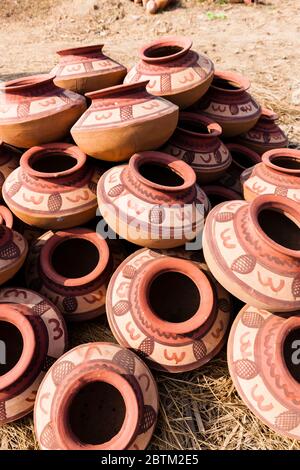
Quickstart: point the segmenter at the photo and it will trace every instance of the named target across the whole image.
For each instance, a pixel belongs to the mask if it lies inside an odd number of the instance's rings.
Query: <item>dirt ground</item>
[[[234,70],[249,77],[252,84],[251,90],[261,103],[270,107],[279,114],[281,123],[290,138],[295,144],[300,143],[300,14],[300,0],[270,0],[254,6],[232,5],[223,0],[215,1],[183,0],[170,9],[154,16],[145,15],[143,8],[127,0],[0,0],[0,80],[49,71],[57,60],[55,50],[82,44],[105,43],[105,52],[130,67],[135,61],[139,47],[146,42],[163,35],[179,34],[191,37],[196,50],[206,53],[214,62],[217,68]],[[236,394],[228,373],[225,353],[199,371],[172,377],[162,374],[158,378],[161,401],[161,414],[151,447],[155,449],[300,449],[300,443],[282,438],[263,425],[248,411]],[[17,423],[0,429],[0,448],[37,448],[33,436],[31,416]],[[80,329],[80,341],[94,339],[110,338],[109,333],[102,322],[94,322]],[[71,333],[74,345],[78,340],[79,331]]]

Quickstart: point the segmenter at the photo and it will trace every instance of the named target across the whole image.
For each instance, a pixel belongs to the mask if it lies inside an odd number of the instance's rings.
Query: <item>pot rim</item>
[[[216,90],[223,91],[227,93],[234,94],[240,93],[245,91],[249,89],[251,84],[248,78],[235,72],[231,71],[224,71],[216,70],[214,73],[214,77],[212,83],[210,87]],[[235,84],[239,86],[237,89],[230,90],[214,85],[214,78],[226,80]]]
[[[276,113],[272,110],[268,108],[262,107],[262,110],[260,119],[271,121],[275,121],[279,119],[279,117],[277,113]]]
[[[287,174],[299,176],[300,174],[300,150],[284,148],[277,149],[273,149],[266,152],[262,156],[262,162],[268,167],[279,172]],[[279,157],[282,157],[299,161],[299,170],[286,168],[276,165],[277,164],[271,160],[274,160]]]
[[[90,53],[99,51],[100,52],[101,52],[104,46],[104,44],[95,44],[91,45],[81,46],[62,49],[55,52],[60,56],[73,55],[75,55],[85,53]]]
[[[236,151],[244,154],[248,157],[253,160],[253,166],[259,163],[261,163],[262,160],[259,154],[245,146],[240,144],[234,143],[227,143],[229,144],[225,144],[229,151],[230,151],[232,158],[232,162],[244,170],[248,169],[240,164],[239,162],[235,160],[231,153],[232,151]]]
[[[171,61],[176,60],[186,54],[191,48],[193,43],[191,39],[184,36],[178,36],[174,35],[172,36],[166,36],[151,42],[141,48],[140,47],[139,55],[140,59],[148,63],[162,63]],[[179,51],[169,55],[160,57],[150,57],[146,55],[147,51],[167,47],[171,47],[176,46],[180,48]]]
[[[221,125],[209,118],[203,115],[191,112],[179,112],[179,118],[177,128],[179,130],[183,133],[189,135],[196,137],[207,138],[214,138],[220,136],[222,133],[222,129]],[[202,124],[207,127],[208,133],[197,132],[195,131],[191,131],[180,126],[180,121],[189,121],[196,122]]]
[[[37,86],[42,84],[51,83],[55,86],[53,81],[55,77],[55,74],[39,74],[35,75],[22,77],[12,80],[0,83],[0,91],[5,92],[24,90],[30,88]]]
[[[99,277],[107,267],[110,259],[110,254],[108,245],[105,239],[98,233],[88,229],[79,227],[63,231],[59,231],[53,234],[46,242],[42,248],[40,254],[40,265],[42,270],[47,277],[57,284],[58,284],[68,287],[75,287],[84,285],[90,283]],[[52,255],[57,246],[70,239],[84,239],[90,242],[97,248],[99,256],[98,262],[94,269],[91,272],[84,276],[76,278],[68,278],[56,272],[52,264]]]
[[[6,226],[7,228],[12,229],[13,225],[13,216],[11,211],[6,207],[1,205],[0,208],[0,214],[1,220],[0,224],[2,225],[2,224]]]
[[[126,84],[128,83],[124,83],[110,87],[86,93],[84,95],[92,100],[95,99],[100,99],[113,96],[114,97],[125,93],[129,91],[142,89],[145,93],[149,94],[146,89],[146,87],[150,80],[145,80],[137,82]]]
[[[38,178],[42,178],[46,179],[63,177],[74,173],[81,169],[85,164],[87,160],[86,154],[79,149],[76,145],[65,143],[49,143],[38,146],[35,146],[24,152],[20,160],[20,166],[25,172],[31,176]],[[31,167],[30,162],[31,159],[36,159],[47,156],[53,154],[58,154],[67,155],[72,157],[76,160],[76,164],[69,169],[58,172],[43,172],[35,170]]]
[[[292,316],[285,320],[277,333],[275,355],[275,359],[276,363],[280,366],[280,371],[286,381],[287,380],[293,386],[300,390],[300,385],[295,378],[294,378],[289,370],[284,357],[284,349],[285,341],[290,332],[296,329],[300,329],[300,317]]]

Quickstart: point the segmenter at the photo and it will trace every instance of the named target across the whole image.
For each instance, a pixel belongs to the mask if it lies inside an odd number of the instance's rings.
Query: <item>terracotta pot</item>
[[[242,201],[232,201],[223,203],[217,206],[209,213],[205,226],[203,237],[203,248],[206,261],[212,273],[223,286],[237,298],[258,308],[263,308],[273,311],[294,311],[300,309],[300,240],[299,233],[300,215],[299,204],[280,196],[267,195],[258,197],[250,203]]]
[[[112,343],[102,342],[95,342],[81,345],[69,351],[54,364],[47,374],[40,387],[37,396],[34,413],[35,434],[42,450],[144,450],[147,446],[153,433],[156,422],[158,410],[158,394],[154,378],[145,364],[132,352]]]
[[[1,377],[0,384],[0,425],[17,420],[32,411],[38,387],[47,370],[64,351],[66,346],[66,331],[64,322],[58,310],[52,303],[36,292],[21,288],[2,288],[0,292],[0,329],[1,347],[6,359],[5,363],[0,362],[0,373]]]
[[[208,118],[194,113],[182,112],[179,116],[179,123],[174,133],[162,150],[174,156],[183,160],[191,166],[194,170],[200,183],[206,183],[217,180],[231,164],[231,155],[227,148],[218,137],[221,135],[222,130],[220,126],[212,121]]]
[[[148,44],[141,49],[139,54],[140,60],[129,72],[125,78],[124,83],[131,83],[140,81],[149,80],[147,88],[151,94],[164,97],[171,101],[183,109],[193,104],[206,93],[213,78],[214,72],[214,66],[210,59],[203,54],[199,54],[191,49],[192,45],[192,41],[187,38],[179,36],[172,36],[161,38]]]
[[[95,217],[97,207],[96,194],[96,186],[102,171],[91,160],[87,160],[86,155],[76,146],[64,143],[53,143],[34,147],[24,153],[20,161],[20,167],[11,173],[4,183],[3,190],[3,198],[15,215],[27,224],[46,229],[68,228],[83,224]]]
[[[250,82],[244,77],[233,72],[225,71],[216,71],[212,83],[206,95],[195,105],[194,109],[202,114],[206,115],[214,121],[219,123],[222,127],[223,135],[227,137],[235,136],[245,132],[254,127],[261,114],[261,107],[246,90],[250,87]]]
[[[232,162],[228,170],[223,174],[219,180],[220,184],[240,194],[243,192],[241,181],[241,175],[246,169],[251,168],[256,164],[261,162],[261,157],[257,153],[250,149],[246,147],[239,144],[231,143],[226,145],[232,157]]]
[[[56,304],[67,321],[82,321],[91,319],[105,313],[105,307],[106,289],[112,272],[124,258],[121,251],[116,252],[112,244],[108,245],[106,241],[97,232],[84,228],[76,228],[63,232],[55,232],[49,231],[39,238],[32,244],[28,258],[26,273],[26,286],[37,290],[50,299],[55,299]]]
[[[58,86],[64,88],[83,94],[89,92],[113,86],[122,83],[127,71],[126,67],[118,63],[107,56],[102,52],[103,44],[99,45],[84,46],[56,51],[60,57],[59,62],[50,73],[55,75],[54,83]]]
[[[10,211],[4,206],[0,206],[0,285],[3,284],[14,276],[22,266],[26,258],[28,250],[28,244],[24,237],[19,233],[12,229],[13,223],[13,217]]]
[[[242,198],[240,194],[231,189],[217,185],[206,185],[208,186],[203,186],[202,188],[209,200],[212,207],[214,207],[220,203],[232,200],[241,200]]]
[[[300,399],[300,383],[299,366],[295,361],[299,355],[294,343],[298,344],[300,337],[300,312],[275,315],[265,310],[259,310],[247,304],[236,318],[230,333],[228,345],[228,360],[229,370],[233,381],[242,399],[251,411],[268,426],[281,435],[294,439],[300,439],[300,417],[299,413]]]
[[[244,171],[241,176],[243,187],[244,196],[246,200],[250,201],[259,195],[264,194],[271,194],[280,195],[300,203],[300,151],[293,149],[275,149],[267,152],[262,156],[262,162],[249,169]]]
[[[19,162],[21,155],[21,151],[15,148],[0,141],[0,194],[2,198],[2,187],[5,180],[9,174],[19,166]]]
[[[178,120],[178,108],[163,98],[151,96],[146,90],[146,82],[129,85],[122,85],[87,94],[92,101],[91,105],[72,128],[71,133],[74,140],[81,149],[90,155],[101,160],[116,161],[128,160],[133,153],[145,150],[152,150],[164,144],[175,130]]]
[[[134,350],[149,361],[150,367],[176,373],[195,369],[206,363],[219,352],[225,342],[230,320],[230,309],[229,295],[212,277],[208,271],[206,265],[168,256],[146,249],[141,249],[130,256],[122,263],[112,276],[107,293],[107,315],[111,329],[119,344]]]
[[[160,10],[162,10],[170,5],[174,3],[174,0],[143,0],[143,3],[145,7],[147,13],[154,14],[158,12]]]
[[[159,248],[169,248],[182,245],[188,240],[195,238],[203,230],[204,217],[209,209],[209,203],[203,191],[195,184],[196,176],[194,172],[185,162],[165,153],[157,152],[144,152],[132,156],[128,165],[117,166],[107,171],[100,179],[97,190],[99,209],[104,219],[113,230],[127,240],[138,245]]]
[[[261,155],[267,151],[276,148],[282,148],[288,146],[288,138],[280,127],[275,123],[278,119],[278,115],[272,111],[263,107],[261,115],[255,126],[248,131],[238,136],[237,141],[253,150]]]
[[[41,74],[0,83],[0,139],[9,144],[24,148],[29,148],[35,145],[56,141],[65,138],[71,127],[87,107],[85,98],[73,92],[58,87],[53,83],[54,76],[51,75]]]

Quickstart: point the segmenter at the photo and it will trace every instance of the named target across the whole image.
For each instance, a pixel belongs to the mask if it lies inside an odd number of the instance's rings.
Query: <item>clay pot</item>
[[[254,127],[261,114],[261,107],[246,90],[250,87],[250,82],[244,77],[233,72],[225,71],[216,71],[211,85],[205,96],[197,102],[193,109],[205,115],[222,126],[223,134],[226,137],[235,136],[245,132]]]
[[[0,141],[0,195],[2,198],[2,187],[5,180],[9,174],[19,166],[19,162],[21,155],[21,151],[15,148]]]
[[[199,182],[204,184],[218,179],[231,164],[231,155],[227,148],[218,137],[221,135],[222,130],[220,126],[212,121],[208,118],[194,113],[182,112],[179,116],[179,123],[174,133],[162,150],[174,156],[183,160],[193,168],[197,176]]]
[[[288,138],[280,127],[275,123],[278,119],[278,115],[272,111],[263,107],[261,115],[255,126],[248,131],[238,136],[237,141],[261,155],[267,151],[276,148],[282,148],[288,146]]]
[[[212,207],[214,207],[219,204],[226,201],[235,200],[240,200],[242,199],[241,195],[234,191],[228,188],[217,185],[210,185],[206,186],[203,186],[202,189],[205,193],[209,200]]]
[[[105,313],[105,305],[106,289],[112,272],[124,258],[121,251],[117,252],[108,246],[107,242],[96,232],[83,228],[76,228],[63,232],[55,232],[49,231],[37,239],[32,245],[28,257],[26,273],[26,286],[37,290],[50,299],[56,299],[57,306],[68,321],[81,321],[91,319]]]
[[[299,312],[275,315],[265,310],[260,310],[251,306],[246,305],[237,316],[231,330],[228,345],[228,360],[229,370],[233,381],[242,399],[251,411],[268,426],[281,435],[294,439],[300,439],[300,418],[299,414],[300,394],[300,383],[299,366],[295,361],[299,355],[294,343],[299,344],[300,334],[300,316]]]
[[[293,149],[275,149],[267,152],[262,156],[262,162],[249,169],[244,171],[241,176],[241,180],[243,184],[243,189],[245,200],[250,201],[262,194],[271,194],[280,195],[300,203],[300,151]]]
[[[193,104],[206,93],[213,78],[214,72],[214,66],[210,59],[203,54],[199,54],[191,49],[192,45],[192,41],[187,38],[179,36],[171,36],[169,37],[161,38],[148,44],[141,49],[139,54],[140,60],[129,72],[125,78],[124,83],[132,83],[140,81],[149,80],[147,88],[150,93],[157,96],[161,96],[171,101],[183,109]]]
[[[28,244],[24,237],[19,233],[12,229],[13,223],[13,217],[10,211],[4,206],[0,206],[0,285],[4,284],[8,280],[12,278],[19,270],[25,261],[28,250]]]
[[[101,160],[116,161],[128,160],[133,153],[145,150],[152,150],[164,144],[175,130],[178,120],[178,107],[162,98],[151,96],[146,90],[146,82],[129,85],[121,85],[85,95],[92,99],[92,104],[71,129],[72,137],[79,147],[88,154]]]
[[[65,350],[67,339],[65,325],[60,313],[52,303],[36,292],[21,288],[2,288],[0,292],[0,327],[1,351],[5,357],[5,363],[0,362],[0,404],[0,425],[17,420],[32,411],[38,387],[46,371]]]
[[[158,410],[158,393],[153,376],[145,364],[132,352],[112,343],[102,342],[95,342],[81,345],[69,351],[54,364],[47,374],[40,387],[37,396],[34,413],[35,434],[42,450],[142,450],[146,448],[152,436],[156,422]]]
[[[99,45],[85,46],[56,51],[60,57],[59,62],[50,73],[55,75],[54,83],[58,86],[64,88],[83,94],[89,92],[121,84],[127,72],[127,68],[108,57],[102,52],[103,44]]]
[[[150,14],[154,14],[158,12],[160,10],[162,10],[173,3],[174,3],[175,0],[143,0],[143,5],[145,6],[146,12]]]
[[[86,102],[85,98],[73,92],[58,87],[53,83],[54,76],[51,75],[41,74],[0,83],[0,139],[9,144],[24,148],[29,148],[33,146],[55,141],[62,139],[67,135],[71,127],[76,121],[86,108]]]
[[[203,236],[203,247],[205,259],[211,272],[222,285],[237,298],[258,308],[264,308],[274,312],[287,311],[294,311],[300,309],[300,238],[299,234],[300,214],[299,204],[281,196],[259,196],[250,203],[242,201],[230,201],[218,205],[208,214]]]
[[[27,224],[46,229],[68,228],[83,224],[95,217],[97,205],[96,196],[96,187],[101,171],[91,160],[87,161],[86,155],[76,146],[64,143],[53,143],[34,147],[24,153],[20,161],[20,167],[11,173],[4,183],[3,190],[3,198],[15,215]]]
[[[246,147],[239,144],[232,143],[226,144],[226,146],[230,152],[232,158],[232,162],[230,166],[227,171],[223,174],[219,180],[220,184],[240,194],[243,192],[241,181],[241,175],[246,169],[251,168],[258,163],[261,162],[261,157],[257,153],[250,149]]]
[[[209,203],[204,193],[196,184],[196,174],[185,162],[165,153],[157,152],[144,152],[132,156],[128,165],[117,166],[107,171],[99,181],[97,190],[99,209],[104,219],[113,230],[127,240],[138,245],[159,248],[169,248],[182,245],[188,240],[195,238],[203,228],[204,218],[209,209]]]

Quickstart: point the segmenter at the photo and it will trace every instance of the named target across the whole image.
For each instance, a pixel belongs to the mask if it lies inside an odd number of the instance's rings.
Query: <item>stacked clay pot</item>
[[[162,38],[146,45],[140,51],[140,61],[129,72],[125,78],[124,83],[133,83],[148,80],[147,90],[153,95],[163,97],[174,103],[183,109],[195,103],[208,89],[214,74],[214,67],[210,59],[203,54],[199,54],[192,50],[192,41],[187,38],[179,36]]]
[[[19,166],[19,161],[21,156],[21,152],[16,148],[6,144],[0,141],[0,194],[2,198],[2,187],[5,180],[9,174]]]

